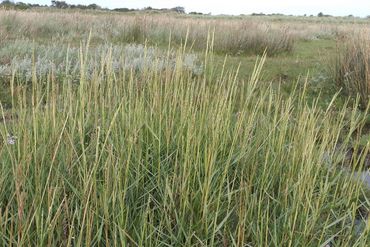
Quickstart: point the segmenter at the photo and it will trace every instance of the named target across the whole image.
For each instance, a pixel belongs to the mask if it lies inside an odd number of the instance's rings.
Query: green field
[[[366,36],[370,20],[355,18],[216,16],[197,16],[168,13],[135,12],[126,14],[103,11],[59,11],[41,8],[24,11],[0,10],[0,113],[0,244],[4,246],[303,246],[370,246],[369,224],[370,190],[367,170],[370,166],[369,142],[370,134],[369,100],[370,84],[368,69],[370,46],[357,44],[351,39]]]

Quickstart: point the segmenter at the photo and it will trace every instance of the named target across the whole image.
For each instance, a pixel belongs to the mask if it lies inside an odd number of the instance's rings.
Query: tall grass
[[[205,49],[208,31],[215,32],[214,52],[237,54],[261,54],[266,48],[269,55],[275,55],[291,52],[297,40],[327,39],[346,35],[351,31],[369,27],[367,19],[283,17],[251,17],[247,16],[241,17],[189,17],[185,15],[136,13],[130,14],[121,14],[109,12],[93,11],[53,11],[45,9],[25,11],[0,10],[0,31],[1,37],[0,44],[21,38],[43,42],[47,41],[79,44],[80,39],[86,39],[92,29],[93,33],[92,43],[113,43],[117,44],[126,43],[144,43],[148,41],[160,45],[168,46],[168,38],[171,34],[172,44],[180,46],[187,37],[189,44],[193,44],[193,48],[201,51]]]
[[[345,118],[345,108],[333,115],[330,108],[324,111],[315,106],[310,107],[304,102],[305,91],[295,91],[286,99],[268,84],[263,84],[259,79],[265,57],[258,62],[251,78],[246,81],[238,78],[238,69],[226,70],[224,65],[216,75],[211,53],[206,52],[204,64],[206,72],[195,78],[182,65],[185,48],[178,51],[176,67],[163,70],[146,69],[138,76],[125,70],[118,75],[112,67],[112,52],[88,78],[85,64],[90,50],[87,46],[80,49],[80,81],[76,85],[69,79],[68,70],[62,79],[56,80],[51,69],[46,80],[38,78],[35,66],[31,84],[21,80],[11,80],[12,110],[13,117],[4,117],[0,130],[2,141],[0,145],[0,241],[2,245],[35,246],[232,246],[321,246],[332,241],[339,246],[368,246],[368,229],[356,235],[354,222],[359,207],[369,207],[368,198],[362,186],[332,168],[342,161],[332,153],[340,140],[344,146],[351,134],[362,122],[354,108],[350,118]]]
[[[347,40],[338,47],[334,72],[335,81],[336,81],[338,85],[342,87],[346,93],[354,97],[359,96],[360,100],[361,108],[366,108],[369,102],[370,90],[370,41],[368,32],[363,32],[365,33],[355,35],[354,37]]]
[[[92,29],[93,33],[92,43],[112,43],[116,44],[129,43],[139,43],[143,44],[148,41],[160,46],[167,46],[170,35],[172,45],[179,46],[187,40],[195,49],[203,51],[206,47],[208,32],[215,32],[214,51],[219,53],[238,54],[262,54],[266,49],[269,55],[274,55],[291,52],[294,47],[295,39],[287,27],[283,25],[273,25],[267,22],[247,19],[241,20],[210,19],[204,18],[197,19],[167,15],[152,15],[148,14],[132,15],[121,15],[109,13],[102,15],[95,15],[88,12],[27,12],[8,11],[0,10],[0,33],[7,41],[21,38],[39,41],[51,40],[52,42],[77,43],[82,39],[86,39]]]

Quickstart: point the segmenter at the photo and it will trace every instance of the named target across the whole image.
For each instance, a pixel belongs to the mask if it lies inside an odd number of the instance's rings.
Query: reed
[[[369,102],[370,88],[370,73],[369,69],[370,63],[370,46],[369,33],[365,31],[361,34],[357,34],[340,45],[337,52],[336,61],[334,69],[334,78],[338,85],[343,88],[346,93],[354,97],[360,97],[360,108],[366,108]]]

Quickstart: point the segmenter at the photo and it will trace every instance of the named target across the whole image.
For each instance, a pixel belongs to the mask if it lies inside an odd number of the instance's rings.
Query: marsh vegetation
[[[370,242],[367,216],[370,205],[369,188],[358,178],[358,172],[368,169],[369,136],[368,93],[364,95],[364,86],[368,84],[369,49],[363,49],[355,45],[343,47],[336,46],[338,40],[349,40],[356,32],[366,27],[367,20],[270,17],[199,17],[179,15],[150,15],[73,11],[2,11],[0,15],[0,66],[1,90],[0,162],[0,245],[37,246],[326,246],[368,246]]]

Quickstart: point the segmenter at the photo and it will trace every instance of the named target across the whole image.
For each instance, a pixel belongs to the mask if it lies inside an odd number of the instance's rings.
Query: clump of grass
[[[338,161],[332,155],[341,132],[348,127],[348,137],[361,122],[353,108],[350,120],[344,120],[345,107],[336,114],[330,114],[330,106],[325,112],[315,105],[309,108],[304,100],[305,91],[293,91],[287,99],[269,84],[262,83],[259,79],[265,57],[256,66],[249,81],[238,79],[237,71],[214,67],[212,56],[206,51],[204,63],[205,73],[197,77],[191,76],[185,67],[183,49],[178,51],[175,69],[158,70],[150,68],[137,75],[129,71],[119,77],[114,73],[112,52],[106,55],[104,65],[93,70],[91,78],[86,76],[89,47],[83,47],[80,51],[81,71],[78,85],[74,85],[68,79],[60,80],[51,75],[42,80],[33,72],[32,82],[11,80],[12,101],[17,101],[12,110],[18,117],[10,123],[4,120],[0,128],[0,232],[2,245],[35,246],[52,245],[78,246],[82,245],[129,246],[319,246],[333,241],[339,246],[368,246],[367,231],[359,236],[353,235],[356,212],[360,206],[369,207],[368,198],[362,186],[332,169]],[[10,145],[7,141],[10,137],[16,137]],[[211,72],[216,69],[221,69],[218,75]],[[27,93],[31,93],[31,100],[26,98]]]
[[[270,28],[272,27],[263,23],[244,22],[237,25],[225,28],[224,26],[218,26],[215,32],[215,51],[234,54],[262,54],[266,51],[269,56],[277,55],[283,53],[288,53],[292,51],[296,40],[288,28],[280,27]],[[234,34],[238,32],[238,36]]]
[[[368,104],[370,95],[370,39],[369,35],[366,31],[365,34],[358,34],[353,38],[347,40],[342,44],[339,47],[337,51],[336,61],[334,71],[334,77],[337,84],[344,89],[345,92],[349,95],[355,97],[359,96],[360,100],[360,108],[366,108]]]

